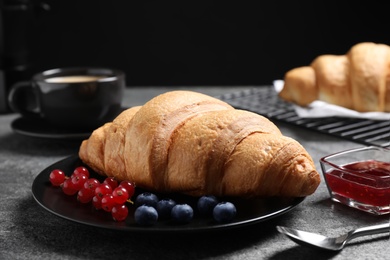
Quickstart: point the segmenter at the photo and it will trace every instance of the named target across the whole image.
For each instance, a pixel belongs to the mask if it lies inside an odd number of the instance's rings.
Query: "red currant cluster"
[[[61,187],[63,192],[68,195],[77,195],[77,200],[82,203],[87,203],[92,202],[92,205],[97,209],[103,209],[103,210],[111,213],[114,220],[117,221],[124,221],[127,217],[128,213],[128,209],[125,202],[132,202],[131,199],[135,192],[135,186],[132,182],[126,181],[118,182],[114,177],[106,177],[102,183],[97,178],[91,178],[88,169],[82,166],[78,166],[73,172],[69,178],[61,169],[55,169],[50,172],[49,179],[53,186]]]

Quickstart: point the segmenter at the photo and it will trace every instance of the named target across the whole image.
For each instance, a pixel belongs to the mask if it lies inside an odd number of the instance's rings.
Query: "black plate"
[[[91,204],[84,204],[80,203],[76,200],[76,196],[71,196],[65,195],[59,187],[53,187],[48,180],[50,172],[54,169],[62,169],[65,173],[70,174],[78,165],[83,165],[78,156],[74,155],[57,162],[43,170],[35,179],[32,186],[32,192],[35,199],[43,208],[56,215],[74,222],[107,229],[144,232],[192,232],[218,230],[223,230],[231,228],[238,228],[259,223],[284,214],[292,209],[302,202],[305,198],[277,198],[246,200],[230,200],[236,205],[237,211],[237,216],[232,222],[223,224],[216,223],[211,218],[199,217],[195,211],[194,219],[189,224],[181,225],[175,224],[168,220],[159,220],[155,225],[148,227],[139,226],[135,222],[133,216],[135,207],[129,206],[129,214],[126,221],[120,222],[113,221],[110,214],[102,210],[95,210]],[[194,206],[195,199],[181,195],[171,196],[178,202],[182,201]],[[102,177],[91,171],[90,176],[102,180]]]
[[[49,124],[43,120],[39,119],[35,119],[33,120],[22,117],[16,119],[11,123],[11,127],[15,133],[25,136],[37,138],[49,139],[58,140],[83,140],[88,138],[91,134],[93,130],[87,131],[82,131],[65,129],[58,127]]]

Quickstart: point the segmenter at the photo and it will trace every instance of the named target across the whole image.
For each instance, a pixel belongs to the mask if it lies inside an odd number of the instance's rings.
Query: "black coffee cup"
[[[39,73],[33,76],[32,80],[27,82],[19,82],[12,87],[8,96],[9,105],[13,111],[19,113],[24,117],[31,119],[42,119],[55,126],[73,129],[94,129],[113,119],[120,113],[122,109],[121,105],[125,86],[125,76],[123,72],[119,70],[106,68],[58,68]]]

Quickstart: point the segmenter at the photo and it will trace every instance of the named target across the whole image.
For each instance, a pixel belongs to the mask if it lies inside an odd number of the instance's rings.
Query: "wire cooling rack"
[[[344,139],[367,145],[385,147],[390,146],[390,120],[383,120],[383,121],[363,119],[337,117],[317,118],[302,118],[297,115],[292,105],[280,99],[272,86],[262,87],[246,89],[237,92],[224,94],[217,97],[236,108],[248,110],[262,115],[270,119],[281,121],[318,132],[324,133]]]

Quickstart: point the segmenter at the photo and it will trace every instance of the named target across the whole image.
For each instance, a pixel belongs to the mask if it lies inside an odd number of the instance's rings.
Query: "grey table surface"
[[[337,253],[326,252],[300,246],[278,233],[275,227],[281,225],[334,236],[358,227],[389,221],[389,216],[376,216],[337,204],[331,201],[322,176],[322,181],[316,192],[286,214],[246,228],[208,233],[166,234],[137,234],[97,228],[63,219],[47,211],[35,202],[31,190],[32,181],[46,167],[77,152],[79,143],[69,142],[55,142],[48,140],[28,137],[15,133],[9,125],[19,116],[11,113],[0,115],[0,259],[162,259],[316,259],[388,259],[390,254],[389,234],[374,235],[355,239],[342,251]],[[319,160],[322,156],[339,151],[362,146],[356,143],[278,122],[275,122],[284,134],[298,140],[306,149],[314,159],[318,171],[320,171]],[[131,87],[126,90],[123,106],[141,105],[158,94],[180,88],[176,87]],[[187,89],[213,95],[217,95],[240,90],[244,87],[183,87],[179,89]]]

